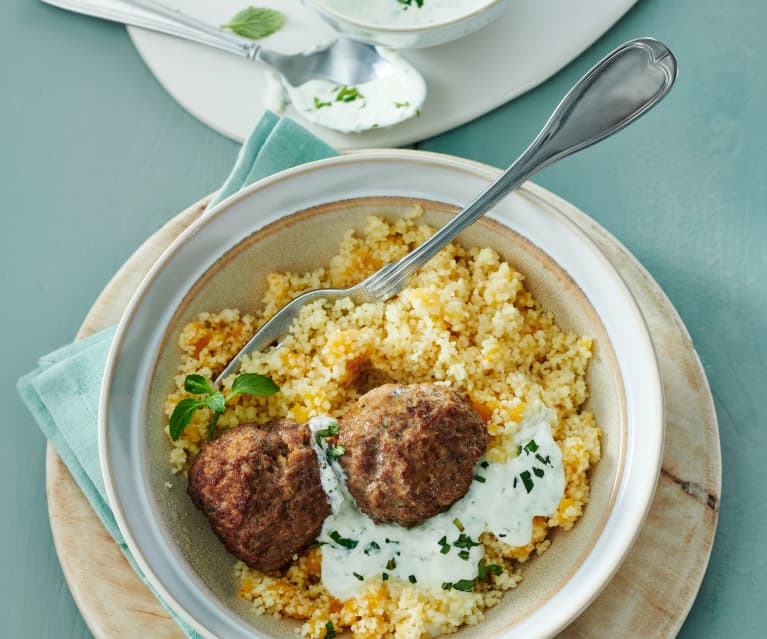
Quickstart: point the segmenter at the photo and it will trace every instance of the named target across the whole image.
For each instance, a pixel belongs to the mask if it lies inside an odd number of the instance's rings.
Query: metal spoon
[[[312,79],[328,80],[340,84],[353,85],[365,83],[391,75],[393,70],[389,62],[382,57],[373,46],[344,38],[339,38],[325,47],[311,52],[288,55],[264,49],[255,42],[224,31],[151,0],[42,0],[49,4],[83,14],[156,31],[220,49],[249,59],[262,61],[281,73],[290,85],[297,87]]]
[[[264,349],[287,332],[303,305],[318,299],[334,300],[348,296],[356,303],[383,301],[395,295],[406,285],[408,277],[425,264],[456,236],[494,206],[498,201],[533,175],[554,162],[600,141],[631,123],[662,99],[670,89],[676,77],[677,67],[675,58],[663,44],[651,38],[640,38],[626,43],[608,55],[580,79],[560,103],[537,137],[515,162],[460,213],[425,242],[403,258],[387,265],[360,283],[348,289],[318,289],[302,294],[289,303],[268,320],[232,360],[216,379],[216,383],[237,370],[242,355]]]

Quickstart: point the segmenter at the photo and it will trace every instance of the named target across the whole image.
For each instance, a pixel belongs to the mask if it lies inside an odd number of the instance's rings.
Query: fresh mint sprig
[[[236,14],[229,23],[220,26],[223,29],[228,29],[243,37],[251,39],[259,39],[267,36],[279,30],[283,25],[285,21],[285,15],[279,11],[267,8],[260,8],[251,6]]]
[[[184,382],[184,387],[187,392],[202,396],[201,398],[189,397],[178,402],[169,420],[170,438],[176,442],[192,420],[194,414],[199,408],[208,407],[213,413],[208,434],[208,442],[213,439],[219,417],[224,412],[226,403],[233,398],[239,395],[264,396],[272,395],[279,391],[279,387],[269,378],[263,375],[252,373],[240,374],[234,381],[231,390],[226,396],[220,391],[216,390],[210,380],[203,376],[197,374],[187,375]]]

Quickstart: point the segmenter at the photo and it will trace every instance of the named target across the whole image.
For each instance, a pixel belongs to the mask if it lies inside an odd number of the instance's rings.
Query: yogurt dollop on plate
[[[362,590],[366,581],[394,577],[428,588],[471,588],[473,580],[482,572],[483,549],[478,540],[482,532],[492,532],[510,546],[523,546],[531,541],[534,516],[554,514],[564,494],[565,481],[561,450],[552,436],[551,426],[556,419],[555,412],[539,403],[529,409],[515,437],[508,438],[504,444],[507,461],[491,463],[483,457],[475,468],[475,479],[467,493],[447,510],[409,529],[392,524],[377,524],[359,509],[347,489],[344,470],[327,452],[327,445],[317,432],[336,426],[336,421],[328,417],[314,417],[309,423],[320,469],[321,482],[333,512],[325,521],[319,539],[322,544],[322,582],[332,595],[342,600],[350,599]]]
[[[283,85],[293,106],[304,118],[317,125],[347,133],[392,126],[410,118],[419,116],[426,94],[426,84],[420,73],[399,54],[390,50],[379,48],[379,53],[393,66],[393,73],[386,77],[354,86],[339,85],[325,80],[312,80],[298,87],[294,87],[283,81]]]

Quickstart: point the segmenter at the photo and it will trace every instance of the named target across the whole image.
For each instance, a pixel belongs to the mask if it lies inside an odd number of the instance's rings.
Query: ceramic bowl
[[[498,171],[454,158],[420,152],[394,150],[357,153],[303,165],[269,177],[232,196],[186,230],[157,261],[136,292],[121,321],[107,362],[100,407],[99,443],[103,474],[113,512],[131,552],[150,583],[180,617],[204,637],[294,639],[296,623],[253,614],[248,604],[238,598],[232,571],[233,561],[187,496],[185,478],[170,473],[162,407],[164,395],[171,390],[179,356],[176,342],[181,327],[203,310],[237,307],[246,311],[256,311],[268,271],[304,271],[327,263],[346,228],[360,227],[371,212],[394,218],[417,202],[424,205],[426,221],[439,226],[488,184]],[[460,243],[493,247],[526,276],[526,285],[562,327],[595,337],[596,346],[588,377],[591,394],[588,404],[603,431],[603,458],[591,474],[591,500],[582,518],[569,533],[555,534],[549,551],[524,565],[524,581],[476,626],[465,627],[455,635],[456,639],[549,637],[565,627],[598,594],[618,568],[639,531],[652,498],[660,466],[663,432],[662,396],[658,370],[648,331],[635,301],[616,271],[586,235],[556,207],[557,199],[535,185],[527,185],[500,202],[493,211],[459,237]]]
[[[513,4],[514,0],[478,0],[473,3],[466,3],[466,9],[451,16],[437,21],[410,26],[398,25],[394,23],[386,24],[369,17],[345,12],[326,0],[303,0],[306,5],[312,8],[336,30],[354,39],[382,46],[398,49],[424,48],[438,45],[461,38],[489,24]],[[408,13],[419,11],[416,7],[407,7]],[[388,0],[393,3],[398,0]]]

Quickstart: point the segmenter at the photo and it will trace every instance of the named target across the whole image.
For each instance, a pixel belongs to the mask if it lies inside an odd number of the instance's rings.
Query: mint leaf
[[[184,384],[185,390],[191,393],[198,394],[213,394],[215,390],[209,380],[204,376],[195,374],[191,374],[186,377]]]
[[[172,441],[177,441],[186,427],[191,421],[196,410],[204,406],[209,408],[213,413],[209,427],[208,441],[212,440],[216,430],[216,426],[220,416],[225,410],[225,405],[228,400],[237,395],[241,394],[261,396],[271,395],[279,391],[279,387],[268,377],[258,374],[242,374],[235,379],[231,392],[225,397],[221,391],[216,391],[210,381],[205,376],[193,374],[186,377],[184,383],[185,390],[191,393],[206,396],[201,399],[192,397],[183,399],[176,405],[169,421],[169,430]]]
[[[227,401],[237,395],[267,396],[275,394],[279,391],[279,386],[273,382],[270,378],[263,375],[252,373],[245,373],[240,375],[235,379],[230,392],[226,399]]]
[[[177,441],[187,425],[191,422],[194,412],[199,408],[205,405],[203,402],[195,398],[187,398],[180,401],[176,406],[170,418],[169,423],[170,436],[173,441]]]
[[[223,395],[220,391],[211,395],[203,400],[206,406],[216,413],[223,413],[225,409],[225,400]]]
[[[236,14],[229,23],[220,26],[223,29],[228,29],[243,37],[251,39],[259,39],[267,36],[279,30],[283,25],[285,21],[285,15],[279,11],[267,8],[259,8],[251,6]]]

